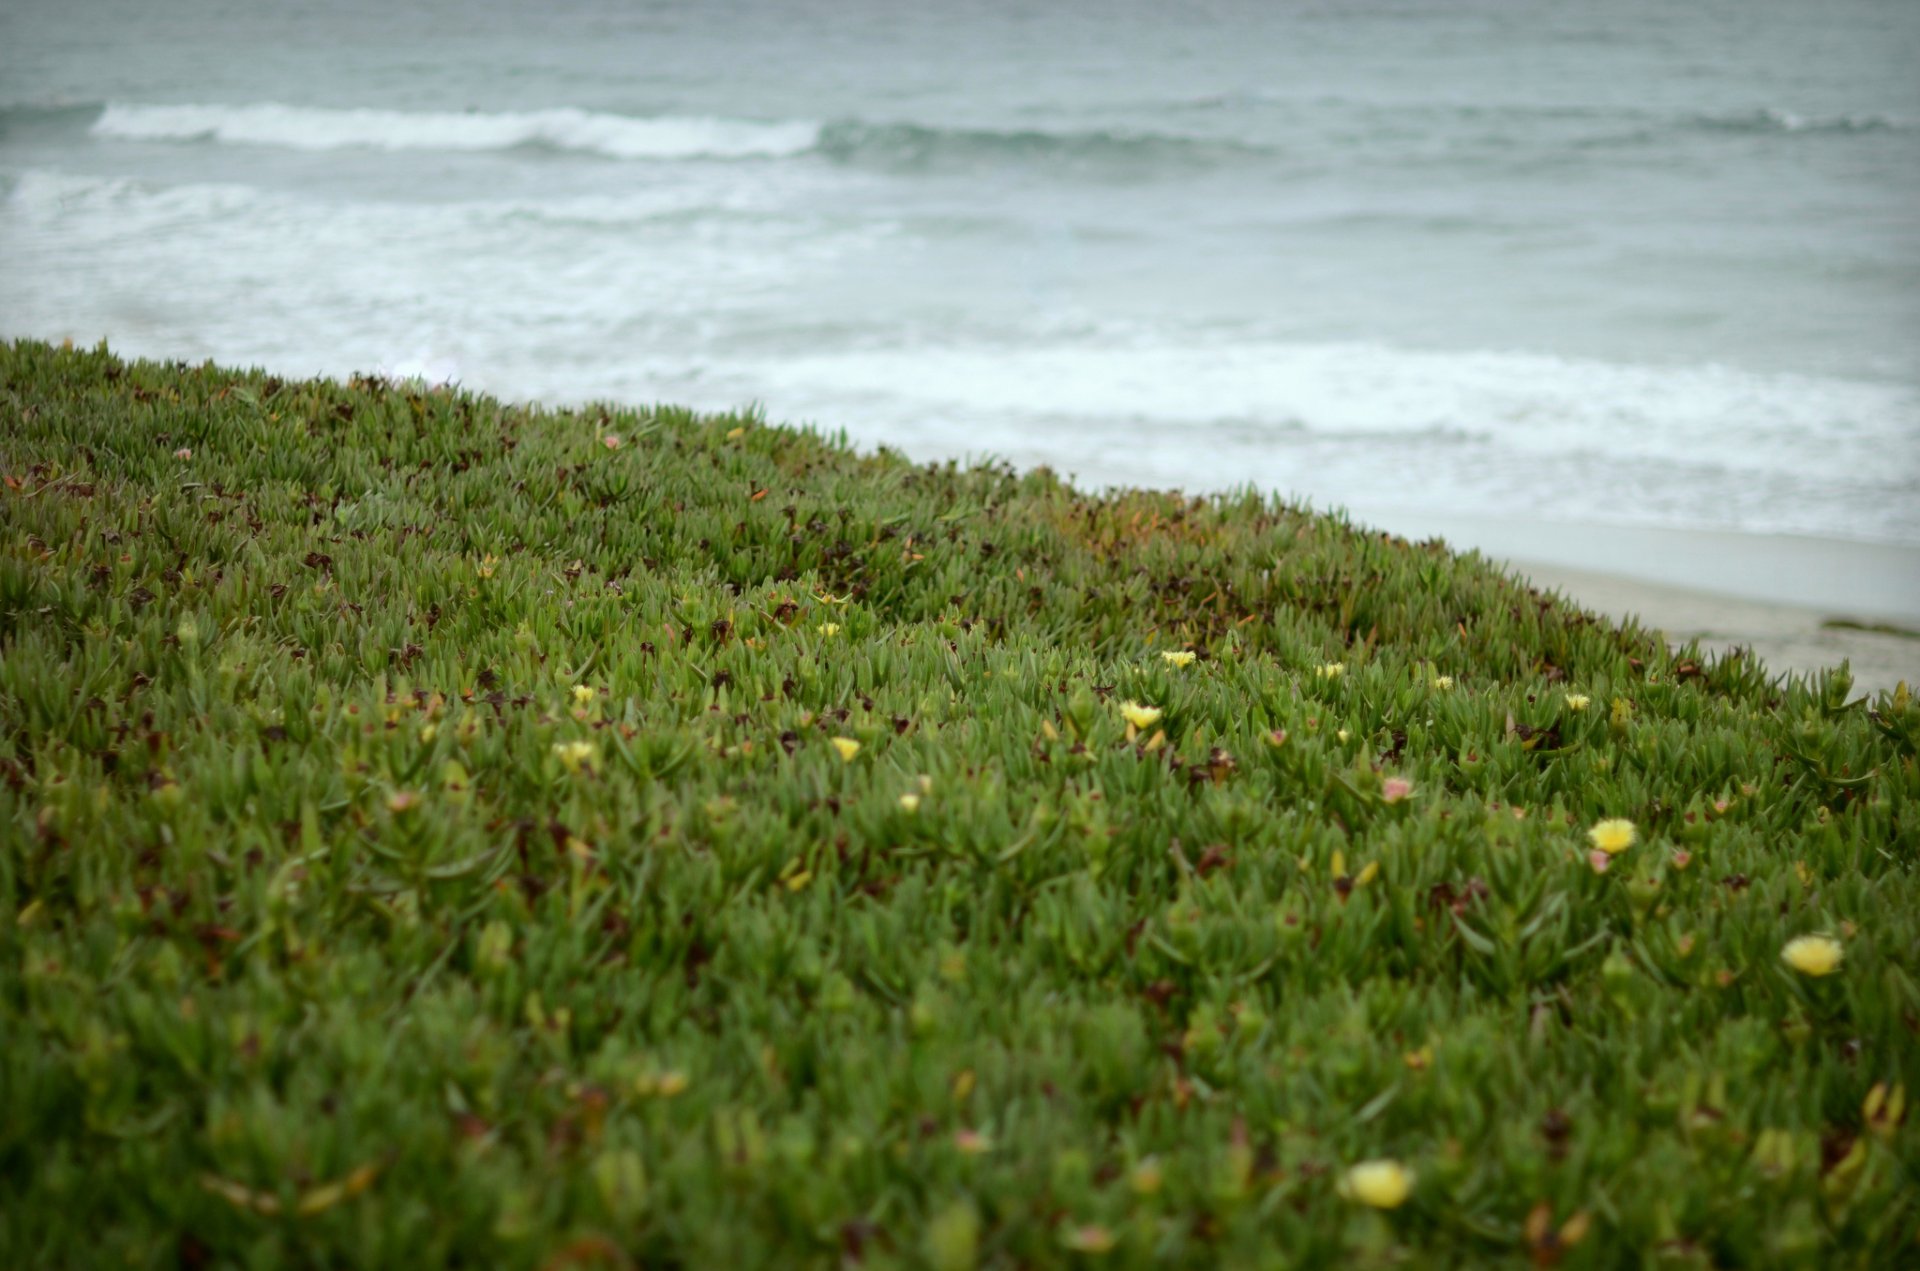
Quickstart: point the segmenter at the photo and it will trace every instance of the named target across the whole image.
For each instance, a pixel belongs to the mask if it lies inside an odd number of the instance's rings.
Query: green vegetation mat
[[[1844,673],[1775,685],[1751,660],[1672,650],[1511,582],[1487,564],[1247,495],[1079,494],[1049,474],[915,464],[738,415],[518,408],[462,392],[161,366],[23,341],[0,354],[0,1263],[66,1265],[896,1266],[1485,1264],[1915,1265],[1920,1138],[1904,1104],[1920,1087],[1920,709],[1902,693],[1853,702]]]

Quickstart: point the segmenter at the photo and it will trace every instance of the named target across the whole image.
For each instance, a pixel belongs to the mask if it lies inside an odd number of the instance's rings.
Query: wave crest
[[[532,148],[643,160],[782,158],[814,153],[837,162],[886,168],[957,166],[983,162],[1062,162],[1109,168],[1218,161],[1262,151],[1250,143],[1155,133],[1099,130],[1004,130],[845,120],[826,124],[808,120],[759,121],[687,116],[638,117],[561,108],[523,112],[423,112],[295,107],[272,103],[240,105],[155,105],[110,103],[101,108],[89,131],[97,137],[131,141],[251,145],[310,151],[345,150],[480,152]]]
[[[108,103],[90,129],[96,136],[137,141],[211,142],[315,151],[346,149],[480,151],[538,148],[599,154],[618,159],[666,159],[780,157],[805,152],[817,143],[821,126],[811,121],[764,122],[692,116],[641,118],[563,108],[525,112],[404,112],[384,110],[303,108],[270,103],[243,105],[143,105]]]
[[[821,133],[818,149],[825,155],[843,161],[905,167],[933,166],[987,160],[1063,162],[1105,166],[1175,162],[1202,163],[1268,151],[1249,143],[1198,138],[1163,133],[1099,130],[1008,130],[933,127],[908,123],[873,123],[846,121],[829,124]]]

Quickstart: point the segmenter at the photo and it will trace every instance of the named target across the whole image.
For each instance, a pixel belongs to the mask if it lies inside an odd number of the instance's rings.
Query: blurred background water
[[[419,373],[518,398],[762,406],[771,419],[815,423],[922,457],[989,454],[1103,483],[1261,487],[1409,529],[1466,513],[1539,523],[1690,527],[1920,545],[1920,4],[1905,0],[1650,0],[1112,4],[439,0],[396,6],[364,0],[13,0],[0,11],[0,335],[109,341],[124,353],[262,365],[284,374]]]

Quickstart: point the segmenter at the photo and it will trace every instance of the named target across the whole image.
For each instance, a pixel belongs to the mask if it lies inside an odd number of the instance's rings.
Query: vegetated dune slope
[[[1762,667],[1675,650],[1516,585],[1483,563],[1247,495],[1080,494],[1050,476],[856,455],[815,434],[668,409],[547,411],[379,381],[297,383],[17,342],[0,354],[0,1251],[8,1262],[612,1265],[1337,1264],[1359,1259],[1609,1266],[1653,1250],[1704,1263],[1897,1263],[1914,1245],[1916,1139],[1904,1093],[1920,1087],[1917,707],[1902,694],[1851,702],[1843,675],[1771,685]]]

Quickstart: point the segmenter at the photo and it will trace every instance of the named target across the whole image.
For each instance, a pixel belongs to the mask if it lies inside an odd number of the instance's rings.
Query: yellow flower
[[[1195,652],[1188,650],[1174,651],[1163,651],[1161,655],[1164,661],[1176,667],[1185,667],[1194,662],[1197,656]]]
[[[486,554],[475,567],[477,576],[483,579],[492,578],[499,559],[491,554]]]
[[[429,723],[421,727],[418,735],[421,743],[428,744],[432,742],[437,735],[437,724]]]
[[[1129,724],[1138,729],[1148,728],[1161,719],[1163,713],[1160,708],[1144,705],[1129,699],[1121,704],[1120,711]]]
[[[569,773],[577,773],[584,766],[590,766],[595,757],[595,747],[590,743],[583,740],[555,744],[552,749]]]
[[[831,744],[844,762],[851,762],[859,752],[861,748],[861,743],[855,739],[844,737],[831,738]]]
[[[830,622],[826,622],[819,625],[818,630],[824,635],[828,637],[832,637],[838,634],[841,629],[840,624]]]
[[[1637,831],[1631,821],[1619,818],[1601,820],[1589,829],[1588,836],[1595,848],[1610,855],[1615,855],[1632,846],[1637,838]]]
[[[1782,947],[1781,958],[1789,967],[1807,976],[1820,977],[1832,974],[1840,968],[1844,957],[1843,945],[1831,936],[1809,935],[1795,938]]]
[[[572,690],[572,695],[576,705],[583,707],[591,704],[596,695],[594,689],[585,685],[575,685]]]
[[[1579,712],[1587,709],[1591,699],[1585,694],[1567,694],[1564,699],[1566,707],[1571,711]]]
[[[916,813],[920,805],[920,795],[912,793],[907,793],[899,796],[898,803],[901,809],[909,814]]]
[[[1450,691],[1454,686],[1454,678],[1445,674],[1433,678],[1430,685],[1434,690],[1442,692]]]
[[[1404,1203],[1411,1194],[1414,1175],[1397,1161],[1382,1159],[1363,1162],[1354,1166],[1347,1171],[1340,1185],[1341,1195],[1377,1209],[1393,1209]]]
[[[1343,662],[1332,662],[1317,666],[1315,673],[1318,678],[1325,679],[1334,679],[1344,675],[1346,669]]]
[[[1863,1103],[1862,1112],[1863,1122],[1869,1131],[1881,1137],[1889,1137],[1904,1122],[1906,1111],[1906,1093],[1903,1084],[1896,1084],[1890,1089],[1884,1081],[1873,1085]]]

